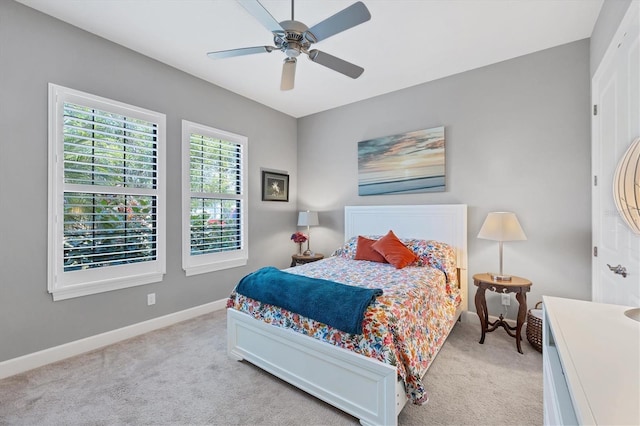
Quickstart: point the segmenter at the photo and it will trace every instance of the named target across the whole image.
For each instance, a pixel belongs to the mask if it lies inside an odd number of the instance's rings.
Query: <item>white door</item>
[[[633,233],[620,218],[613,199],[613,178],[618,162],[634,139],[640,136],[640,2],[635,1],[631,4],[627,13],[592,81],[592,99],[594,106],[592,125],[592,165],[594,177],[592,196],[593,234],[593,244],[597,251],[593,256],[592,297],[595,302],[640,306],[640,236]],[[619,265],[626,269],[626,276],[612,272],[608,265],[615,267]]]

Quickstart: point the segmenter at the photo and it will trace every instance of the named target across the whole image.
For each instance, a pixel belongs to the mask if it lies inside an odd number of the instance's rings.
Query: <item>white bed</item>
[[[358,418],[363,425],[397,424],[397,417],[407,401],[402,382],[398,381],[396,367],[320,341],[287,329],[280,328],[261,322],[246,314],[233,309],[227,309],[228,352],[231,357],[240,360],[246,360],[303,390]],[[417,205],[413,206],[345,206],[345,240],[358,235],[383,235],[391,228],[399,238],[421,238],[443,241],[456,249],[462,300],[458,314],[467,307],[468,299],[466,205]]]

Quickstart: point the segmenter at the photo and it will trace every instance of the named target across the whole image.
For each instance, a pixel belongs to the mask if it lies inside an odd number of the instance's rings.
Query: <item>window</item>
[[[246,230],[246,165],[247,137],[237,135],[183,120],[182,124],[183,138],[183,267],[187,276],[245,265],[248,257]]]
[[[164,173],[165,115],[51,84],[49,88],[49,212],[48,261],[48,289],[54,300],[59,300],[160,281],[165,273],[165,178]]]

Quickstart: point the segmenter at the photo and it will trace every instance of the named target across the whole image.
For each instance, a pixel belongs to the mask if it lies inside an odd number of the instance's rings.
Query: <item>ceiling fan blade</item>
[[[281,80],[281,85],[280,89],[284,91],[286,90],[290,90],[294,88],[295,76],[296,65],[297,61],[296,58],[285,58],[283,66],[283,70]]]
[[[266,28],[272,33],[277,32],[284,32],[284,30],[279,23],[273,17],[264,7],[258,0],[236,0]]]
[[[367,21],[371,18],[371,16],[367,8],[363,3],[359,1],[317,24],[309,29],[309,32],[315,37],[316,41],[320,41]]]
[[[314,50],[309,51],[309,59],[317,63],[354,79],[358,78],[362,74],[364,70],[363,68],[324,52],[313,49]]]
[[[276,48],[272,46],[257,46],[255,47],[251,47],[234,49],[219,51],[211,52],[207,53],[207,56],[212,59],[219,59],[240,56],[255,54],[260,53],[269,53]]]

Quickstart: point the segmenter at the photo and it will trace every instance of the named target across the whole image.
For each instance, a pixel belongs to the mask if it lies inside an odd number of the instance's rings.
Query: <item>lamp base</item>
[[[304,256],[311,256],[313,253],[308,249],[306,250],[301,254]]]
[[[494,273],[488,273],[494,281],[511,281],[513,276],[500,274]]]

